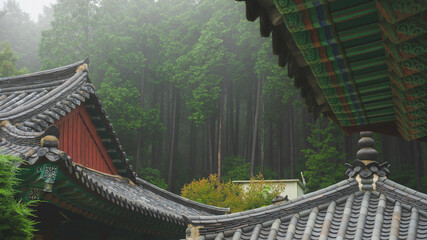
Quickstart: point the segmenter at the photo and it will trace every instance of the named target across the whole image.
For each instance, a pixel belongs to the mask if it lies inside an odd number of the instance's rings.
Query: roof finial
[[[79,66],[78,67],[76,70],[76,73],[80,71],[88,71],[88,65],[85,63]]]
[[[359,182],[359,186],[360,190],[365,191],[371,191],[377,189],[375,184],[379,177],[387,177],[389,174],[388,166],[389,167],[388,161],[382,164],[377,163],[378,156],[378,152],[373,148],[375,143],[373,137],[373,133],[369,131],[364,131],[360,133],[360,139],[358,142],[359,148],[360,148],[356,154],[356,159],[353,165],[346,163],[347,168],[346,175],[350,178],[355,178]]]
[[[361,137],[358,142],[359,149],[356,155],[356,159],[363,161],[377,161],[378,157],[378,152],[373,148],[375,143],[374,139],[372,138],[373,136],[373,132],[367,131],[363,131],[361,132],[360,133],[360,137]]]

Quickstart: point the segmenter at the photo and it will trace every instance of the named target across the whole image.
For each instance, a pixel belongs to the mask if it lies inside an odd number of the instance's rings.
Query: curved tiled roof
[[[211,206],[191,201],[159,188],[143,180],[136,177],[132,171],[125,154],[96,93],[88,77],[86,60],[59,68],[21,76],[0,79],[0,154],[16,156],[26,160],[20,164],[27,166],[39,165],[48,162],[58,165],[62,173],[79,187],[80,191],[97,196],[100,200],[140,216],[159,219],[181,227],[186,226],[182,215],[198,215],[225,214],[229,209]],[[70,111],[83,103],[91,102],[89,107],[94,108],[97,115],[96,119],[101,122],[104,127],[103,131],[107,131],[115,150],[115,154],[119,155],[126,173],[121,176],[104,174],[76,164],[65,152],[61,151],[55,146],[43,143],[47,136],[51,135],[58,138],[59,130],[52,124]],[[87,208],[87,212],[93,210],[93,206]]]
[[[307,239],[427,239],[427,195],[405,187],[385,178],[381,178],[376,184],[376,191],[359,191],[358,184],[355,179],[345,180],[329,187],[300,197],[285,203],[273,205],[244,212],[220,216],[205,217],[201,216],[186,218],[188,223],[195,227],[199,227],[200,239]],[[189,237],[191,228],[186,231]]]
[[[39,132],[23,135],[25,132],[20,131],[8,122],[4,122],[0,129],[0,133],[2,137],[0,144],[0,153],[20,157],[28,160],[20,164],[27,165],[34,165],[47,160],[56,164],[72,179],[82,186],[87,191],[99,196],[107,201],[127,209],[132,209],[134,212],[163,219],[184,226],[184,219],[182,215],[200,215],[223,214],[230,210],[227,208],[220,208],[192,201],[181,197],[151,184],[142,179],[138,178],[133,182],[128,178],[117,175],[111,175],[96,171],[74,163],[71,158],[65,152],[61,151],[54,147],[35,146],[36,143],[40,143],[41,138],[46,135],[44,132]],[[14,129],[15,133],[9,134]],[[14,141],[20,138],[20,142]]]
[[[63,67],[19,76],[4,78],[0,79],[0,121],[8,121],[17,127],[15,131],[32,132],[41,132],[56,121],[84,102],[91,102],[90,106],[95,109],[103,127],[98,130],[107,132],[113,147],[106,145],[106,149],[112,148],[109,154],[116,154],[120,160],[120,164],[116,165],[117,169],[122,169],[121,174],[135,180],[135,176],[128,161],[118,138],[103,108],[93,85],[90,81],[88,76],[87,59]],[[23,153],[25,156],[29,153]]]

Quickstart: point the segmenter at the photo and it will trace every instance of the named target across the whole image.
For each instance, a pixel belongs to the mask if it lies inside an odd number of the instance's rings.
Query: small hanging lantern
[[[54,180],[50,179],[52,178],[47,178],[44,183],[43,191],[46,192],[52,192],[53,184],[54,184]]]
[[[44,182],[43,191],[46,192],[52,192],[54,182],[55,183],[58,167],[53,165],[47,164],[46,163],[43,167],[43,169],[42,178],[45,179]]]

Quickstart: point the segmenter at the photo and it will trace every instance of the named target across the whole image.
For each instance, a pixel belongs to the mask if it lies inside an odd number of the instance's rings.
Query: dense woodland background
[[[357,148],[358,135],[345,136],[339,128],[321,116],[316,120],[309,114],[285,68],[277,67],[277,57],[272,55],[271,39],[259,37],[259,24],[246,21],[244,4],[228,0],[59,0],[56,4],[45,8],[37,23],[31,21],[27,13],[22,11],[16,1],[10,0],[1,7],[0,16],[0,77],[53,68],[69,64],[90,57],[90,79],[95,85],[110,118],[133,165],[143,177],[156,181],[163,177],[172,191],[179,192],[184,183],[216,172],[223,179],[246,179],[263,171],[265,178],[300,178],[300,172],[304,172],[308,187],[312,191],[344,179],[344,162],[353,162]],[[380,161],[389,161],[391,165],[391,179],[427,193],[427,144],[417,142],[407,142],[401,138],[375,135]]]

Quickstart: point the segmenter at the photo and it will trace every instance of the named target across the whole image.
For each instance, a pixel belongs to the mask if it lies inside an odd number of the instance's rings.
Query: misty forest
[[[294,87],[293,73],[284,68],[279,67],[271,49],[271,38],[260,38],[259,24],[246,21],[244,4],[229,0],[58,0],[55,4],[45,7],[37,22],[31,20],[15,0],[8,0],[0,8],[0,78],[64,66],[89,57],[90,78],[98,93],[131,163],[139,176],[178,194],[185,183],[214,174],[225,180],[244,180],[260,174],[266,179],[291,179],[304,177],[310,192],[322,188],[345,178],[345,162],[354,162],[357,149],[358,133],[348,137],[333,123],[318,113],[310,114],[298,88]],[[401,138],[376,134],[375,139],[380,161],[389,161],[391,165],[391,179],[419,191],[427,192],[427,144],[418,142],[407,142]]]

